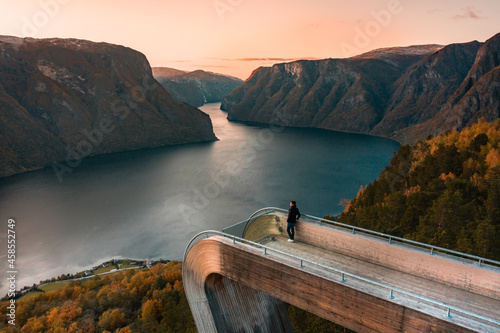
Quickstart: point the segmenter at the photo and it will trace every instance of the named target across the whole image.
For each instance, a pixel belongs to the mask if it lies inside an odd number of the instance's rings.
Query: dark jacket
[[[291,206],[293,207],[290,207],[287,220],[288,223],[294,223],[299,219],[301,215],[298,208],[295,206]]]

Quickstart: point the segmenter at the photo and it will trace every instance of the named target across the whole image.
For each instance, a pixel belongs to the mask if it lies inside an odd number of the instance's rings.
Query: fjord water
[[[71,173],[65,173],[60,183],[52,168],[0,179],[0,229],[3,249],[1,259],[6,266],[6,235],[8,218],[14,218],[16,223],[18,287],[65,273],[74,273],[90,267],[107,259],[120,257],[182,259],[183,252],[189,240],[198,232],[209,229],[219,230],[244,219],[258,209],[269,206],[287,208],[290,200],[295,199],[302,213],[318,216],[341,213],[342,208],[338,204],[342,198],[353,198],[360,187],[373,181],[399,146],[396,142],[381,138],[313,129],[281,128],[266,126],[251,126],[226,121],[226,113],[219,110],[220,104],[208,104],[200,108],[210,115],[219,141],[126,152],[88,158]],[[1,295],[6,293],[5,278],[1,278]]]

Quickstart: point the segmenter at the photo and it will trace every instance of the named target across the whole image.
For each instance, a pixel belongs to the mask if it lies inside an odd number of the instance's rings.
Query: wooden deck
[[[445,255],[432,255],[423,249],[396,242],[390,243],[378,237],[361,234],[354,234],[348,230],[332,226],[321,226],[305,218],[296,225],[296,241],[292,243],[287,242],[286,225],[286,216],[281,213],[264,215],[253,221],[246,231],[244,238],[301,258],[315,262],[383,285],[415,295],[415,298],[395,291],[389,301],[437,317],[448,317],[447,306],[451,309],[449,314],[451,321],[478,332],[500,332],[500,269],[493,267],[478,267],[477,263]],[[389,289],[368,283],[360,283],[359,279],[346,277],[346,284],[357,290],[385,299]],[[334,271],[317,267],[310,267],[318,274],[328,279],[339,279],[339,274]],[[484,320],[479,317],[483,317],[495,320],[496,324]],[[463,310],[467,313],[456,311],[452,308]],[[469,316],[469,312],[477,316]],[[443,305],[431,303],[436,302]]]
[[[242,239],[218,232],[201,233],[189,247],[184,259],[183,276],[186,292],[199,332],[291,332],[286,313],[281,301],[291,304],[358,332],[475,332],[500,333],[500,269],[494,262],[490,265],[453,255],[407,244],[404,240],[393,240],[359,230],[355,233],[341,226],[327,226],[317,221],[302,219],[297,223],[294,244],[287,241],[285,217],[282,212],[270,213],[266,212],[247,223]]]
[[[268,240],[262,244],[270,247],[332,267],[342,271],[357,275],[376,282],[381,283],[399,289],[442,303],[477,314],[500,321],[500,301],[492,298],[487,297],[432,281],[416,276],[334,252],[312,245],[297,241],[293,243],[288,242],[286,237],[278,236],[272,240]]]

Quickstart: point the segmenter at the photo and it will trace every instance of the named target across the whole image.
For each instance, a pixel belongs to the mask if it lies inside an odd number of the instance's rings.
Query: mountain
[[[180,71],[175,69],[162,67],[153,67],[153,74],[158,81],[162,84],[165,89],[171,93],[173,97],[180,101],[182,101],[196,107],[200,106],[206,103],[213,103],[222,101],[223,98],[234,89],[240,86],[244,81],[234,77],[198,70],[191,72]]]
[[[261,68],[243,85],[227,95],[220,107],[228,112],[228,119],[232,120],[271,123],[288,126],[296,126],[315,127],[350,132],[367,133],[382,120],[391,92],[392,86],[410,65],[441,48],[441,46],[432,46],[412,47],[413,53],[403,49],[379,50],[364,55],[346,59],[302,60],[289,63],[277,64],[270,68]]]
[[[424,123],[409,129],[408,136],[414,136],[420,132],[429,135],[435,135],[440,134],[447,130],[456,129],[461,129],[475,123],[479,118],[483,117],[488,121],[492,121],[500,117],[500,33],[493,37],[480,46],[476,54],[474,62],[472,66],[459,87],[441,108],[436,116]]]
[[[432,135],[437,135],[449,129],[460,129],[471,124],[481,117],[489,121],[500,117],[499,95],[499,71],[500,33],[483,43],[475,42],[446,45],[427,45],[379,49],[347,59],[329,59],[309,61],[302,60],[289,63],[277,64],[272,67],[257,69],[247,81],[224,98],[220,108],[228,112],[228,119],[237,121],[267,123],[289,126],[312,127],[389,137],[404,143],[413,143]]]
[[[481,43],[477,42],[454,44],[447,46],[417,63],[402,75],[394,84],[394,91],[391,95],[389,102],[386,108],[384,118],[371,130],[370,134],[385,136],[389,133],[393,133],[406,128],[414,124],[421,124],[434,117],[439,109],[449,100],[465,79],[474,62]],[[419,139],[426,138],[430,134],[425,132]]]
[[[0,36],[0,176],[6,176],[51,165],[56,166],[59,172],[70,172],[85,156],[151,147],[204,141],[216,139],[209,116],[197,109],[174,99],[153,77],[148,61],[143,54],[123,46],[72,39],[40,39]]]

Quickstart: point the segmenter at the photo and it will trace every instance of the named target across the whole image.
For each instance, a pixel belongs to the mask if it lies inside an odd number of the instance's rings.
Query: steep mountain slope
[[[368,133],[383,117],[392,85],[408,66],[441,47],[437,46],[412,47],[413,53],[399,48],[388,50],[377,50],[364,55],[348,59],[329,59],[314,61],[300,61],[275,65],[264,73],[262,69],[242,86],[230,93],[223,101],[222,109],[228,111],[228,120],[267,122],[290,126],[308,126],[359,133]]]
[[[224,98],[221,109],[228,111],[229,120],[280,124],[290,126],[313,127],[368,134],[392,138],[403,143],[412,143],[425,138],[430,134],[439,134],[449,129],[466,127],[483,116],[489,121],[499,118],[499,88],[498,73],[500,45],[500,33],[483,43],[476,42],[447,45],[429,45],[381,49],[346,59],[329,59],[314,61],[300,61],[284,64],[277,64],[268,69],[260,69],[240,87],[236,89]]]
[[[158,81],[162,84],[165,89],[171,93],[173,97],[180,101],[182,101],[196,107],[200,106],[206,103],[220,102],[224,97],[234,89],[241,85],[243,81],[234,77],[198,70],[191,72],[186,72],[164,67],[154,67],[153,74]]]
[[[459,87],[439,111],[436,116],[419,126],[409,129],[408,136],[416,136],[416,133],[424,133],[421,137],[425,135],[436,135],[452,129],[461,129],[472,124],[482,117],[488,121],[492,121],[500,117],[500,34],[498,34],[485,42],[479,49],[476,55],[475,60],[467,75]]]
[[[449,45],[422,60],[411,67],[394,83],[394,91],[391,95],[383,120],[372,129],[371,134],[384,136],[389,133],[393,133],[414,124],[422,123],[432,118],[460,86],[467,75],[476,58],[476,54],[481,45],[478,41],[469,43]]]
[[[135,149],[216,139],[208,116],[197,109],[177,101],[154,79],[148,62],[143,54],[122,46],[71,39],[37,39],[0,36],[0,176],[5,176],[50,165],[54,162],[59,162],[58,167],[70,172],[67,168],[78,165],[81,158],[92,155]]]
[[[246,80],[243,84],[236,88],[223,98],[221,105],[221,110],[228,110],[234,106],[238,102],[243,99],[247,92],[254,87],[259,80],[265,75],[270,68],[268,67],[260,67],[255,69],[252,73]]]

